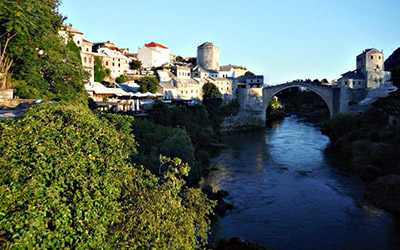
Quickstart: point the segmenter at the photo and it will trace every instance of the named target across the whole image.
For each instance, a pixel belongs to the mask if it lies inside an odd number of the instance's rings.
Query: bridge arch
[[[333,100],[333,96],[331,87],[327,86],[323,86],[315,85],[310,84],[301,82],[290,82],[292,83],[288,83],[274,86],[266,87],[263,90],[263,94],[264,110],[268,110],[267,109],[273,97],[283,90],[295,87],[303,87],[313,92],[322,98],[326,104],[329,110],[331,117],[334,113]]]

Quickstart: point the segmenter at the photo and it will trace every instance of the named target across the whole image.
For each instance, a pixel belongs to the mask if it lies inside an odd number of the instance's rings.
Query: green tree
[[[105,77],[110,75],[110,70],[107,68],[105,69],[102,64],[100,57],[96,56],[95,55],[94,73],[94,80],[95,82],[99,82],[101,83],[104,79]]]
[[[252,73],[254,72],[248,71],[246,73],[245,71],[245,76],[253,76],[256,74]]]
[[[202,89],[203,91],[203,100],[207,102],[207,101],[216,99],[220,99],[222,98],[222,94],[221,93],[217,87],[217,86],[212,83],[208,82],[205,84],[204,84]]]
[[[138,82],[139,87],[140,85],[140,92],[145,93],[147,92],[156,93],[157,89],[158,91],[159,82],[157,78],[153,77],[142,77]]]
[[[321,83],[318,79],[314,79],[312,82],[313,85],[321,85]]]
[[[142,62],[139,60],[133,60],[128,64],[130,65],[130,69],[133,70],[139,70],[142,66]]]
[[[4,0],[0,3],[0,43],[3,47],[8,37],[15,36],[9,44],[7,54],[13,61],[13,65],[10,69],[15,86],[16,84],[17,95],[24,98],[25,92],[32,98],[42,98],[51,99],[56,97],[63,98],[69,98],[77,94],[84,95],[83,82],[87,76],[84,71],[80,60],[62,41],[58,34],[62,26],[63,18],[57,11],[60,2],[57,0],[48,0],[44,1],[34,0],[30,1]]]
[[[36,105],[29,110],[22,119],[12,120],[4,120],[0,122],[0,245],[6,249],[22,248],[53,249],[63,248],[74,249],[100,249],[121,248],[144,249],[199,249],[206,241],[210,222],[208,218],[213,204],[197,189],[187,188],[183,179],[191,169],[180,160],[163,157],[159,159],[160,177],[156,177],[141,167],[133,165],[130,161],[132,154],[137,154],[136,143],[131,133],[132,117],[116,115],[109,115],[99,118],[90,111],[85,102],[63,102]]]
[[[123,75],[121,75],[119,76],[114,80],[118,83],[121,83],[126,82],[125,76]]]
[[[328,80],[325,78],[321,80],[321,83],[324,84],[328,83]]]

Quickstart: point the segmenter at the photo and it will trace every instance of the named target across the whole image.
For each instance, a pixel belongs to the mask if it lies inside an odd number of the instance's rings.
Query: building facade
[[[79,47],[81,51],[80,56],[81,54],[82,65],[85,71],[89,73],[90,77],[89,81],[94,83],[94,56],[92,52],[92,48],[93,44],[83,38],[84,33],[76,29],[72,26],[63,26],[61,30],[59,32],[60,37],[62,38],[65,44],[67,44],[70,38]]]
[[[220,49],[209,42],[205,42],[197,48],[197,64],[206,70],[220,71]]]
[[[150,68],[155,67],[168,66],[170,63],[170,52],[169,48],[163,45],[153,42],[146,44],[141,48],[139,49],[138,54],[138,58],[142,63],[142,67],[146,69],[152,69]]]
[[[109,69],[112,77],[115,78],[130,71],[130,65],[131,59],[130,59],[121,53],[117,48],[113,47],[102,47],[97,50],[97,53],[94,53],[94,55],[99,57],[101,61],[103,66],[108,69]]]
[[[391,73],[384,70],[384,56],[383,52],[378,50],[374,48],[364,50],[361,54],[357,56],[356,61],[356,70],[345,73],[342,76],[338,81],[338,85],[343,87],[347,87],[353,89],[368,89],[372,90],[382,88],[389,88],[392,86],[390,82],[391,77]]]

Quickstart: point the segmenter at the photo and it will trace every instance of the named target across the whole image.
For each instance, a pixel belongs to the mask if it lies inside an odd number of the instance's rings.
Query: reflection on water
[[[394,249],[399,246],[399,222],[389,214],[377,208],[363,198],[364,185],[356,178],[340,172],[329,164],[333,156],[326,154],[325,149],[329,139],[321,134],[317,127],[296,117],[289,117],[267,129],[234,133],[224,137],[224,142],[230,146],[211,162],[215,169],[203,181],[202,185],[211,185],[215,190],[224,189],[231,194],[225,199],[236,206],[221,219],[223,228],[222,237],[240,236],[274,249]]]

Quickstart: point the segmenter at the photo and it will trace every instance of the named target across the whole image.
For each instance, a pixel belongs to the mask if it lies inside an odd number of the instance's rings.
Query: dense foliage
[[[145,93],[147,92],[156,93],[156,92],[158,89],[159,82],[157,78],[153,77],[142,77],[138,82],[139,87],[140,85],[140,92]]]
[[[208,82],[204,84],[202,89],[203,93],[203,101],[206,102],[210,100],[217,99],[222,99],[222,95],[218,88],[215,84]]]
[[[110,75],[110,70],[103,67],[101,60],[98,56],[95,56],[94,73],[94,80],[95,82],[99,82],[101,83],[104,79],[105,77]]]
[[[129,63],[130,69],[134,70],[138,70],[141,69],[142,65],[142,62],[139,60],[133,60]]]
[[[3,0],[0,3],[0,44],[3,46],[8,37],[14,36],[10,42],[7,51],[7,55],[13,60],[13,64],[10,70],[12,77],[12,81],[16,90],[16,94],[22,98],[40,98],[51,99],[56,97],[61,98],[69,98],[77,94],[83,94],[83,82],[87,76],[84,71],[80,59],[63,42],[58,33],[62,26],[63,18],[57,11],[59,4],[59,0],[51,0],[41,1],[37,0],[29,1]]]
[[[382,108],[374,107],[361,115],[357,115],[350,113],[344,113],[336,115],[324,123],[322,128],[322,132],[328,135],[331,139],[331,143],[330,148],[338,152],[343,156],[348,159],[350,163],[349,167],[355,169],[362,175],[370,174],[372,168],[374,172],[372,178],[387,174],[400,173],[400,130],[398,126],[389,125],[386,111]]]
[[[118,83],[121,83],[126,82],[125,76],[123,75],[121,75],[119,76],[114,80]]]
[[[74,248],[85,249],[89,248],[176,249],[195,249],[200,247],[207,238],[209,223],[207,215],[211,213],[211,204],[199,190],[186,188],[182,177],[188,174],[190,168],[179,159],[160,158],[160,173],[158,178],[130,162],[132,156],[137,153],[135,140],[131,134],[132,118],[116,115],[110,115],[98,118],[81,102],[70,103],[63,102],[39,105],[32,108],[21,119],[0,121],[0,245],[4,248]]]

